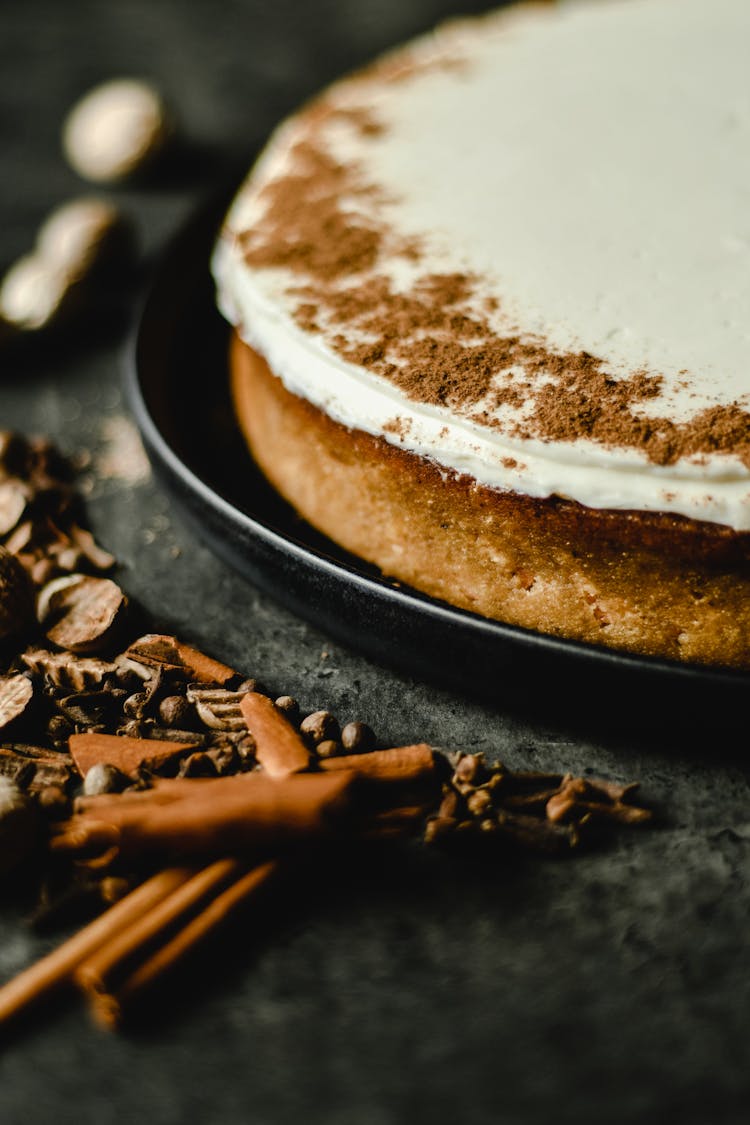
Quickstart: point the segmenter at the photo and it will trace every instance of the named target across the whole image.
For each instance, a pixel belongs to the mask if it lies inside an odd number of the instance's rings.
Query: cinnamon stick
[[[129,894],[51,953],[19,974],[0,989],[0,1025],[5,1023],[55,989],[71,982],[73,974],[78,965],[148,912],[189,879],[193,872],[190,868],[174,867],[159,872]]]
[[[155,906],[147,915],[143,915],[97,950],[77,967],[74,976],[76,984],[102,992],[117,986],[130,972],[144,953],[150,953],[160,939],[170,937],[177,928],[196,914],[224,887],[243,873],[246,867],[241,860],[234,858],[222,858],[198,871]]]
[[[129,858],[167,851],[183,856],[215,857],[230,854],[275,854],[295,841],[323,836],[338,827],[350,811],[353,779],[348,773],[333,776],[310,774],[274,781],[257,772],[214,781],[195,782],[195,793],[166,804],[127,802],[84,813],[65,821],[50,842],[51,851],[85,854],[106,847],[108,858]]]
[[[135,776],[140,767],[154,769],[167,761],[195,748],[194,743],[176,742],[163,740],[136,738],[123,735],[111,735],[100,733],[83,733],[70,736],[68,743],[71,755],[82,777],[96,764],[104,763],[114,766],[126,775]]]
[[[437,777],[435,756],[431,747],[424,743],[417,744],[360,754],[327,758],[320,761],[320,769],[326,772],[349,771],[361,778],[391,782],[402,781],[417,781]]]
[[[311,755],[303,739],[289,722],[282,711],[267,697],[255,692],[248,692],[241,701],[240,708],[248,729],[256,744],[256,758],[271,778],[284,778],[294,773],[307,770],[311,763]]]
[[[147,991],[167,973],[171,971],[200,944],[230,920],[235,913],[263,890],[282,868],[277,859],[236,873],[237,861],[218,861],[192,880],[198,890],[198,897],[203,897],[199,884],[204,884],[208,901],[187,920],[193,906],[182,907],[192,893],[190,883],[168,899],[136,929],[132,929],[114,946],[109,946],[80,966],[75,980],[88,996],[94,1017],[101,1026],[112,1029],[120,1025],[124,1013],[143,997]],[[227,876],[237,874],[214,897],[210,897],[211,885],[227,882]]]

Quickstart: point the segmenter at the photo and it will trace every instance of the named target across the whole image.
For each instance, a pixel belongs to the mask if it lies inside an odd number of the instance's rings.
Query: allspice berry
[[[318,743],[316,747],[316,753],[319,758],[328,758],[338,756],[341,751],[341,746],[338,741],[331,739],[327,739]]]
[[[99,183],[112,183],[128,177],[140,169],[164,148],[170,133],[169,117],[164,102],[157,90],[146,82],[134,79],[117,79],[99,85],[86,94],[72,109],[64,122],[62,140],[64,153],[72,168],[86,179]]]
[[[33,618],[34,609],[31,583],[24,568],[17,558],[4,548],[0,546],[0,641],[21,633]]]
[[[300,731],[315,746],[327,740],[338,740],[340,732],[337,720],[330,712],[322,710],[310,714],[303,719],[300,725]]]
[[[375,743],[375,737],[373,731],[367,724],[357,721],[353,721],[346,724],[341,731],[341,742],[345,752],[350,753],[366,753],[374,749]]]
[[[291,723],[296,724],[299,722],[300,712],[298,703],[294,698],[288,695],[283,695],[275,699],[275,706],[284,712]]]

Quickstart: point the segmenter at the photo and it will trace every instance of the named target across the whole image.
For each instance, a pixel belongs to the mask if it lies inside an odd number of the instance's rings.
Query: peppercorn
[[[328,758],[336,756],[341,753],[341,746],[338,741],[331,739],[326,739],[316,745],[316,753],[319,758]]]
[[[195,718],[195,712],[193,706],[185,697],[177,695],[166,696],[160,703],[158,710],[161,721],[166,725],[185,729],[192,725]]]
[[[296,700],[292,697],[288,695],[282,695],[275,700],[275,706],[284,712],[287,718],[291,723],[296,724],[299,722],[300,712],[299,706]]]

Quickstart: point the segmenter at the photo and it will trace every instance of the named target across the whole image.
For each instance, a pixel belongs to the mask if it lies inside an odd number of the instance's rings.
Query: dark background
[[[750,821],[745,728],[722,729],[711,714],[698,737],[680,729],[679,714],[660,716],[659,731],[629,692],[612,706],[608,726],[587,734],[587,682],[571,682],[568,709],[553,721],[529,707],[519,715],[502,681],[490,706],[394,674],[344,649],[264,597],[220,563],[180,523],[159,487],[137,472],[120,387],[120,355],[135,291],[162,245],[206,192],[248,162],[278,119],[335,76],[450,14],[481,8],[451,0],[395,0],[244,3],[6,0],[0,8],[0,266],[30,249],[39,223],[53,206],[88,188],[65,166],[59,147],[60,124],[72,101],[99,80],[121,75],[151,76],[177,108],[192,150],[161,185],[113,192],[138,224],[140,275],[102,297],[101,307],[72,337],[21,353],[1,355],[0,425],[51,434],[68,453],[91,457],[84,474],[90,521],[101,541],[119,556],[121,583],[162,623],[312,709],[321,706],[370,722],[389,742],[422,739],[502,757],[509,765],[590,771],[621,780],[642,778],[645,796],[663,811],[660,828],[623,834],[601,851],[563,862],[514,859],[482,867],[412,850],[338,866],[304,902],[289,902],[267,933],[245,928],[187,981],[144,1030],[124,1036],[104,1036],[79,1009],[54,1007],[0,1046],[0,1122],[234,1122],[382,1125],[393,1122],[738,1122],[747,1120],[750,965],[748,941]],[[16,907],[0,909],[0,981],[8,978],[51,945],[30,935]]]

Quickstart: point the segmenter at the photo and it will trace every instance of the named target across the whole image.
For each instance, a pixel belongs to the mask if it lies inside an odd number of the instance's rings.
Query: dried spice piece
[[[5,1023],[53,991],[71,982],[76,967],[96,950],[113,939],[117,933],[131,925],[138,918],[152,909],[177,887],[188,880],[192,873],[190,868],[171,868],[158,872],[118,903],[50,954],[20,974],[0,989],[0,1024]]]
[[[284,695],[276,698],[275,703],[276,707],[283,711],[289,721],[293,724],[299,724],[300,710],[297,702],[292,696]]]
[[[158,712],[161,722],[170,727],[183,728],[189,727],[194,723],[196,716],[196,709],[185,696],[177,695],[171,695],[163,698],[159,704]]]
[[[336,756],[341,753],[341,745],[337,740],[327,739],[317,744],[315,748],[316,754],[319,759],[324,759]]]
[[[346,753],[366,753],[375,749],[375,736],[371,728],[363,722],[355,721],[346,724],[341,731],[341,746]]]
[[[33,684],[30,678],[22,673],[14,675],[0,677],[0,729],[5,728],[20,718],[26,711],[33,698],[34,691]]]
[[[249,692],[243,697],[240,707],[248,729],[254,740],[257,760],[271,778],[284,778],[294,773],[306,770],[310,767],[311,757],[305,743],[282,712],[267,697],[255,692]]]
[[[181,675],[186,679],[224,686],[241,678],[234,669],[210,658],[198,650],[171,636],[156,634],[147,634],[131,644],[124,654],[125,658],[153,668],[158,668]]]
[[[90,657],[77,657],[67,652],[53,652],[44,649],[32,648],[21,654],[21,661],[33,672],[44,675],[48,683],[69,692],[82,692],[93,687],[100,687],[108,677],[116,675],[117,666],[113,663]]]
[[[34,775],[35,771],[35,763],[8,747],[0,747],[0,777],[6,778],[18,785],[21,789],[26,790]]]
[[[47,639],[60,647],[76,653],[84,654],[99,651],[110,643],[116,626],[120,624],[128,600],[113,580],[76,574],[50,582],[41,592],[38,603],[38,617]]]
[[[170,937],[176,927],[184,928],[187,923],[196,917],[217,894],[248,869],[239,859],[220,859],[199,871],[154,907],[85,960],[77,969],[75,975],[75,981],[89,993],[100,1019],[106,1023],[116,1022],[112,1008],[114,1001],[112,994],[122,985],[144,954],[148,955],[162,936]]]
[[[84,778],[83,790],[84,796],[96,796],[106,793],[116,793],[122,791],[129,784],[131,779],[114,766],[105,762],[98,762],[87,771]]]
[[[149,856],[177,855],[208,859],[228,855],[276,855],[294,845],[324,839],[350,825],[353,813],[352,778],[347,772],[338,775],[294,774],[276,781],[257,771],[223,779],[180,779],[181,783],[196,788],[168,803],[134,802],[115,803],[77,816],[59,825],[49,844],[54,854],[67,854],[104,868],[116,860],[126,862]]]
[[[300,731],[314,747],[327,740],[338,741],[340,734],[339,725],[335,717],[329,711],[319,710],[308,715],[300,722]]]
[[[227,924],[239,910],[246,908],[249,902],[254,902],[275,882],[283,868],[277,859],[243,872],[234,872],[226,888],[212,898],[187,922],[175,923],[173,895],[172,906],[158,918],[158,932],[140,933],[134,943],[132,932],[129,946],[120,946],[120,962],[113,961],[111,949],[107,963],[85,962],[77,971],[77,980],[90,996],[93,1014],[99,1024],[109,1029],[119,1026],[129,1010],[146,996],[155,983],[177,966],[208,937]],[[134,967],[113,993],[103,979],[102,968],[108,973],[116,971],[124,961],[130,961],[134,944],[156,949]],[[164,944],[158,944],[158,940],[165,932],[170,935]]]
[[[69,740],[70,752],[77,768],[83,778],[95,764],[105,763],[132,777],[136,776],[140,770],[155,770],[168,761],[172,761],[194,748],[194,744],[190,742],[175,742],[153,739],[133,738],[121,735],[112,735],[100,733],[72,735]]]
[[[12,743],[0,748],[0,774],[15,778],[27,793],[41,792],[44,788],[53,785],[65,788],[69,782],[73,765],[70,755],[25,743]]]
[[[320,762],[320,768],[327,772],[346,771],[352,773],[358,777],[376,781],[395,782],[415,782],[436,780],[438,776],[437,762],[433,748],[424,742],[413,745],[382,750],[362,754],[334,757]]]
[[[509,771],[501,764],[487,765],[482,754],[471,755],[459,754],[453,763],[455,772],[446,786],[439,812],[427,822],[425,836],[426,842],[457,843],[485,839],[512,843],[524,849],[555,854],[575,848],[592,825],[606,821],[632,825],[647,823],[653,816],[649,809],[630,803],[637,787],[596,779],[574,778],[570,775]]]
[[[626,824],[635,824],[650,820],[651,814],[649,810],[625,802],[623,798],[634,794],[636,786],[613,786],[594,780],[566,777],[558,793],[549,798],[546,807],[546,813],[549,820],[555,823],[586,820],[613,821]]]
[[[196,687],[189,686],[186,695],[188,701],[193,704],[200,719],[210,729],[226,731],[246,730],[246,723],[241,710],[240,705],[247,692],[233,691],[223,688]]]
[[[217,768],[214,759],[207,753],[203,751],[196,751],[191,754],[180,762],[177,776],[179,778],[188,777],[197,777],[208,778],[217,776]]]

